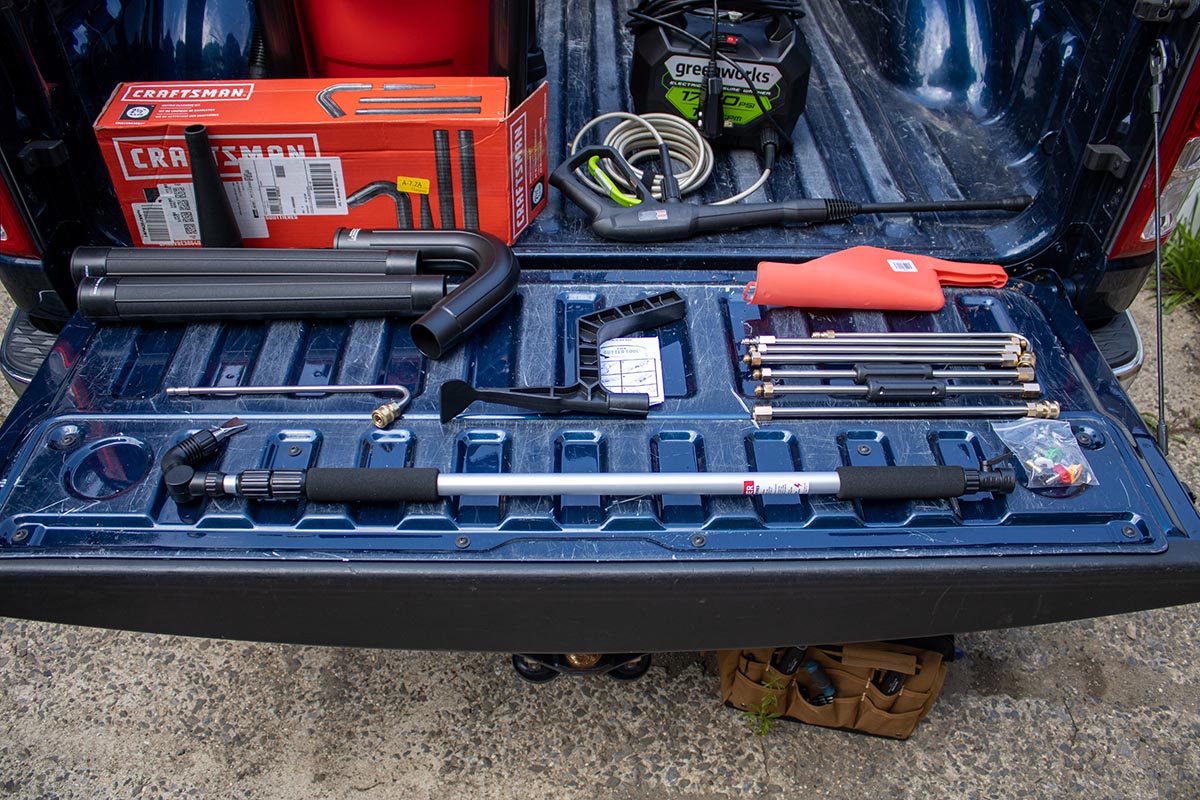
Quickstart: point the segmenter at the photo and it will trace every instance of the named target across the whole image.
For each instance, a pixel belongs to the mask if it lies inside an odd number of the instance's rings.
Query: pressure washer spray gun
[[[660,158],[663,201],[656,199],[644,181],[616,148],[594,144],[575,152],[551,174],[550,183],[561,191],[590,217],[592,230],[601,237],[617,241],[650,243],[684,239],[699,234],[784,223],[820,223],[842,221],[861,214],[899,214],[976,211],[997,211],[1018,212],[1029,206],[1033,199],[1028,195],[989,200],[953,200],[920,202],[859,203],[843,199],[804,199],[769,203],[701,204],[682,202],[673,176],[670,158]],[[593,181],[605,189],[607,196],[601,196],[583,180],[581,171],[586,168]]]

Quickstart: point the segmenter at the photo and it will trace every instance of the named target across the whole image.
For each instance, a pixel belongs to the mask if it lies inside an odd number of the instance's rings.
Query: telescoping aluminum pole
[[[442,473],[435,469],[314,468],[309,470],[249,470],[233,475],[197,473],[188,483],[199,491],[192,496],[232,495],[262,500],[297,500],[304,498],[314,502],[361,503],[433,502],[446,497],[485,495],[548,497],[575,494],[630,496],[696,494],[711,495],[812,494],[835,495],[840,499],[948,499],[980,491],[1011,492],[1016,486],[1012,471],[965,469],[957,466],[899,467],[840,467],[830,472],[658,473],[565,474],[557,473],[501,474],[494,475]],[[181,476],[165,474],[169,489]]]
[[[206,498],[231,496],[260,500],[390,504],[410,502],[434,502],[447,497],[485,495],[549,497],[576,494],[630,496],[696,494],[713,495],[808,494],[836,495],[840,499],[950,499],[981,491],[1010,492],[1016,488],[1015,475],[1011,469],[970,469],[959,466],[843,466],[827,472],[617,473],[569,474],[558,473],[484,474],[443,473],[435,468],[313,468],[305,470],[275,470],[253,469],[231,474],[197,469],[200,463],[216,454],[223,441],[248,427],[236,417],[213,429],[196,433],[175,445],[160,460],[167,492],[179,504]]]

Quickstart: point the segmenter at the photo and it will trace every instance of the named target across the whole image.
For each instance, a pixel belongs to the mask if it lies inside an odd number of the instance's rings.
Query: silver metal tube
[[[824,353],[828,352],[869,354],[876,353],[891,353],[899,350],[911,354],[939,355],[948,354],[959,355],[1005,353],[1021,353],[1021,348],[1017,345],[1006,343],[993,345],[976,343],[965,345],[944,345],[936,343],[925,345],[900,345],[891,343],[871,344],[843,343],[815,339],[813,343],[797,344],[760,344],[750,349],[764,355],[771,353]]]
[[[867,396],[871,388],[866,385],[781,385],[768,382],[761,387],[756,387],[756,394],[766,397],[789,394],[850,395],[855,396]],[[1036,397],[1042,392],[1038,383],[1025,383],[1008,385],[973,384],[946,386],[946,395],[986,394],[997,395],[1012,395],[1026,397]],[[878,379],[886,383],[887,378]]]
[[[930,374],[931,378],[949,380],[988,380],[1022,382],[1031,382],[1035,379],[1033,369],[998,370],[980,369],[975,370],[955,369],[933,369]],[[753,379],[766,381],[781,379],[830,380],[844,379],[853,380],[857,378],[857,372],[853,370],[827,369],[784,369],[764,367],[753,375]],[[877,376],[886,380],[886,375]]]
[[[410,104],[455,102],[462,103],[478,103],[482,101],[482,96],[406,96],[400,97],[375,96],[360,98],[360,104]]]
[[[399,83],[384,83],[381,88],[385,91],[397,91],[420,90],[429,90],[437,88],[436,84],[421,84]]]
[[[1056,401],[1033,401],[1017,405],[971,406],[868,406],[793,407],[764,405],[756,405],[751,412],[753,420],[760,423],[786,419],[863,419],[957,417],[1030,417],[1052,419],[1059,417],[1060,407]]]
[[[993,365],[1003,367],[1018,367],[1018,355],[1011,353],[931,356],[922,354],[896,353],[860,354],[849,355],[839,352],[825,352],[821,353],[748,354],[743,361],[754,366],[777,364],[838,363],[856,362],[867,363],[910,363],[948,365]]]
[[[533,474],[463,474],[441,473],[437,479],[438,494],[442,496],[492,495],[515,496],[555,496],[569,494],[594,494],[618,496],[668,495],[819,494],[836,494],[841,487],[837,472],[777,472],[703,473],[608,473],[574,474],[549,473]]]
[[[354,111],[355,115],[441,115],[464,114],[481,114],[481,107],[477,106],[469,107],[441,107],[419,108],[359,108]]]
[[[168,387],[165,391],[166,395],[172,397],[207,396],[280,395],[303,394],[330,394],[363,393],[398,394],[398,402],[403,405],[409,399],[409,391],[404,385],[376,384],[363,385],[312,385],[246,386],[204,387]]]
[[[1017,333],[995,332],[905,332],[887,333],[883,332],[869,333],[823,331],[814,333],[809,337],[778,337],[771,335],[745,338],[740,342],[744,345],[754,345],[759,343],[780,344],[802,344],[817,341],[832,341],[841,340],[847,343],[864,342],[868,341],[881,343],[909,341],[918,342],[981,342],[1012,341],[1024,347],[1028,347],[1028,341],[1025,336]]]

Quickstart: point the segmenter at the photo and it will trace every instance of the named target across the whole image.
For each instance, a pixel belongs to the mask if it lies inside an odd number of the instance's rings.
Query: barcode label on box
[[[169,245],[198,244],[200,240],[199,222],[196,215],[193,185],[189,183],[157,184],[157,198],[155,202],[139,203],[132,206],[143,245]],[[264,238],[268,236],[266,217],[256,199],[241,182],[227,182],[223,183],[243,239]]]
[[[888,259],[888,262],[891,268],[895,272],[916,272],[919,270],[913,261],[905,259]]]
[[[175,243],[167,223],[165,207],[159,203],[143,203],[132,205],[142,243],[146,245],[169,245]]]
[[[277,157],[267,158],[251,157],[238,160],[243,182],[269,217],[292,217],[322,215],[346,215],[348,211],[341,159],[337,157]]]

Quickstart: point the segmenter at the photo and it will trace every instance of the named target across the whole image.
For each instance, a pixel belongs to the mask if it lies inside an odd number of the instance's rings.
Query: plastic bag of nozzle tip
[[[1024,468],[1025,476],[1024,486],[1031,489],[1056,488],[1099,484],[1072,431],[1070,423],[1064,420],[1022,419],[1017,421],[992,424],[992,429]]]

